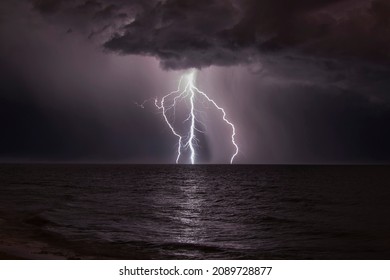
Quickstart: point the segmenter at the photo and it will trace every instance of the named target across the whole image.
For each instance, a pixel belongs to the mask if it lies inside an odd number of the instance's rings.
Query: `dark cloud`
[[[390,57],[390,2],[383,0],[362,1],[356,0],[322,0],[318,1],[302,0],[165,0],[156,1],[93,0],[79,1],[68,1],[62,11],[73,17],[79,12],[84,20],[99,25],[103,20],[106,24],[115,22],[104,45],[106,49],[124,54],[134,54],[152,56],[159,58],[164,68],[177,69],[196,67],[200,68],[212,65],[232,65],[251,62],[254,58],[268,53],[293,52],[302,55],[319,55],[332,58],[357,58],[371,60],[388,61]],[[45,13],[58,11],[62,1],[44,0],[34,1],[36,8]],[[121,24],[117,23],[118,18],[122,20]]]

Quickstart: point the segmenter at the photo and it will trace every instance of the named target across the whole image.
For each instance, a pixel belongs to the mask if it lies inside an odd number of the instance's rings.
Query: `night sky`
[[[224,108],[237,130],[237,143],[241,149],[235,163],[281,164],[390,163],[390,0],[126,0],[1,0],[0,6],[0,162],[72,162],[133,163],[174,163],[177,139],[171,134],[159,111],[151,104],[142,109],[134,104],[155,96],[160,98],[176,88],[180,76],[191,68],[199,69],[197,86],[211,96]],[[228,163],[233,149],[229,140],[229,128],[221,122],[218,114],[207,110],[205,134],[200,136],[199,163]]]

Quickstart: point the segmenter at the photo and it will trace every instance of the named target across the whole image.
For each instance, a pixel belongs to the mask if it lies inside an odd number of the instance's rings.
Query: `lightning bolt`
[[[227,125],[231,127],[231,142],[234,148],[234,151],[229,162],[232,164],[239,151],[239,148],[235,140],[236,132],[234,124],[228,120],[227,115],[224,109],[216,104],[217,103],[204,92],[198,89],[195,84],[197,71],[193,70],[188,73],[181,76],[177,90],[163,96],[161,100],[157,98],[154,99],[154,104],[162,113],[164,120],[170,129],[173,135],[175,135],[178,139],[178,143],[176,163],[179,163],[183,150],[189,149],[190,153],[190,160],[191,164],[195,164],[196,158],[196,148],[198,140],[195,131],[203,132],[196,128],[196,123],[201,123],[198,119],[196,106],[198,99],[211,103],[213,107],[222,113],[222,119]],[[189,100],[189,111],[188,116],[183,122],[190,122],[189,130],[184,136],[176,130],[174,125],[176,108],[182,100]],[[144,109],[144,104],[151,100],[147,100],[140,104],[135,103],[140,107]],[[171,117],[167,114],[172,110],[173,110]]]

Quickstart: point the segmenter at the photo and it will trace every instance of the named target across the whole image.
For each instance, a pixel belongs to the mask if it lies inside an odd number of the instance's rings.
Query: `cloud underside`
[[[157,1],[117,0],[60,1],[47,0],[33,0],[35,8],[47,15],[61,15],[57,18],[67,18],[70,24],[88,26],[91,37],[104,33],[107,39],[102,43],[106,50],[124,54],[144,55],[156,57],[161,61],[161,65],[167,69],[182,69],[194,67],[200,68],[214,65],[227,66],[253,62],[263,55],[286,53],[307,56],[318,56],[334,59],[344,58],[387,63],[390,57],[390,2],[386,0],[321,0],[317,1],[305,0],[164,0]]]

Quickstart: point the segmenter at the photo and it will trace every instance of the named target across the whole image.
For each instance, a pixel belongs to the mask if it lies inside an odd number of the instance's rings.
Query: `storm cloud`
[[[70,24],[84,27],[89,26],[90,36],[105,34],[104,49],[118,53],[153,56],[159,59],[163,68],[170,69],[202,68],[213,65],[224,66],[251,63],[268,54],[286,54],[304,56],[318,56],[331,59],[359,59],[365,61],[388,62],[390,55],[390,2],[383,0],[362,1],[356,0],[322,0],[318,1],[300,0],[182,0],[141,1],[131,0],[102,1],[104,0],[73,1],[33,0],[35,8],[47,15],[54,14],[60,18],[67,18]]]

